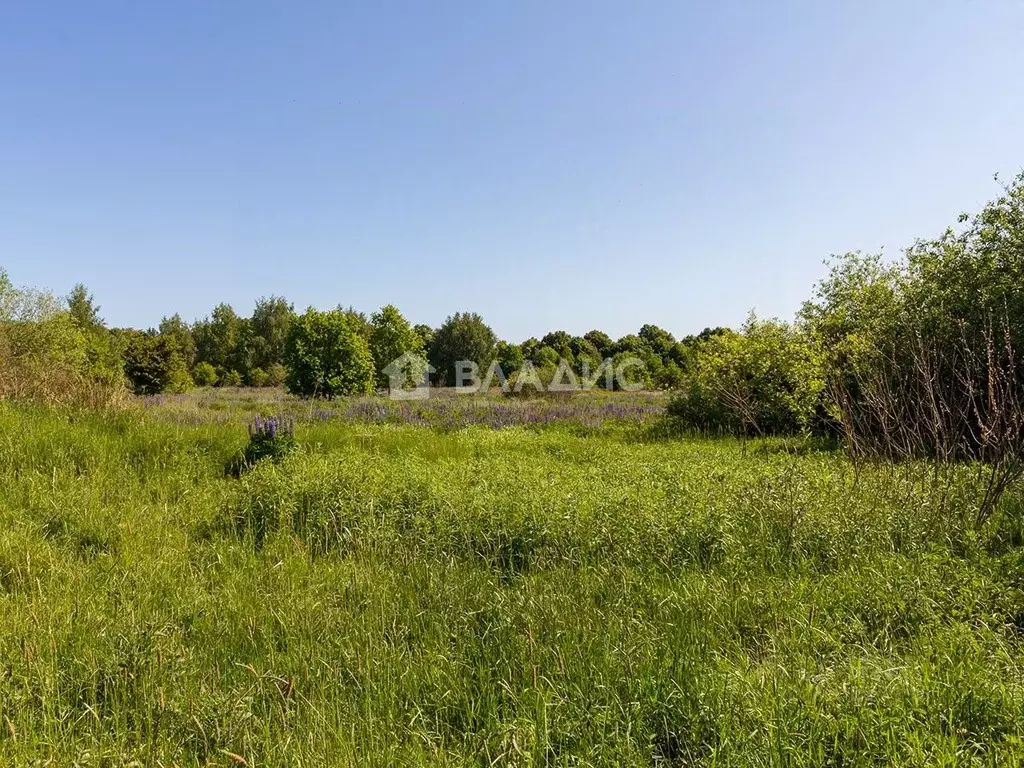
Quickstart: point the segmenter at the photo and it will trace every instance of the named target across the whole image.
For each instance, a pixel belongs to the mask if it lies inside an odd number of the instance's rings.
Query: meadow
[[[797,766],[1018,764],[1024,754],[1024,567],[1021,495],[1005,495],[998,515],[979,530],[973,512],[979,488],[969,466],[940,478],[926,463],[854,464],[834,445],[795,439],[707,439],[666,429],[661,395],[603,393],[556,402],[450,397],[403,405],[372,397],[311,403],[276,393],[237,390],[154,397],[125,412],[0,405],[0,765],[304,766],[393,765]],[[294,417],[298,450],[281,460],[238,467],[254,414]]]

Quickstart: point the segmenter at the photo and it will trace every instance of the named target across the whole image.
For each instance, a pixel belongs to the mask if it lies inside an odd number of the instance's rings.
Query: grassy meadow
[[[689,766],[1006,765],[1024,756],[1024,560],[1020,493],[1006,495],[997,516],[979,531],[973,523],[978,486],[970,469],[940,479],[927,465],[857,466],[829,446],[790,440],[714,440],[674,435],[662,424],[662,396],[601,394],[555,402],[449,397],[401,405],[377,398],[312,404],[279,395],[240,391],[157,397],[125,413],[86,413],[0,404],[0,765],[323,766]],[[238,472],[252,415],[279,413],[296,418],[297,452]]]

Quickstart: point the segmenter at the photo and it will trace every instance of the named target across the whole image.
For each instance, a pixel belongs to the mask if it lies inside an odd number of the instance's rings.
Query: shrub
[[[285,383],[292,393],[307,397],[316,396],[331,398],[338,395],[365,394],[372,393],[375,379],[373,361],[367,342],[355,329],[347,313],[339,310],[323,312],[310,308],[291,323],[285,354],[287,373]]]
[[[267,386],[276,387],[283,386],[287,375],[287,369],[281,363],[276,363],[267,368]]]
[[[212,386],[217,383],[217,375],[216,370],[212,364],[204,361],[197,364],[194,368],[192,374],[193,380],[197,386],[204,387]]]
[[[261,368],[256,367],[249,372],[248,381],[248,385],[255,387],[263,387],[267,386],[269,375]]]
[[[64,307],[64,303],[48,292],[14,287],[4,270],[0,269],[0,397],[37,402],[98,406],[112,404],[125,393],[120,358],[108,332],[102,327],[86,330]]]
[[[241,387],[243,384],[243,376],[236,370],[230,370],[226,372],[219,378],[220,386],[231,387]]]
[[[124,352],[124,371],[136,394],[145,395],[184,391],[192,384],[188,374],[172,340],[167,337],[153,335],[136,331],[129,331],[126,335],[126,342]]]
[[[673,395],[667,413],[688,428],[735,434],[793,434],[813,428],[820,408],[825,384],[819,356],[807,337],[800,329],[775,320],[762,321],[751,315],[740,333],[728,333],[711,336],[695,346],[689,371],[684,385]]]

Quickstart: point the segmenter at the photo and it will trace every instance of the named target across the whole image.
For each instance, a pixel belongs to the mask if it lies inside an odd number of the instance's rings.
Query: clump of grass
[[[226,465],[226,475],[237,478],[246,470],[251,469],[265,460],[279,462],[296,450],[295,429],[295,420],[281,416],[269,416],[256,415],[248,426],[248,441],[243,450],[231,458]]]

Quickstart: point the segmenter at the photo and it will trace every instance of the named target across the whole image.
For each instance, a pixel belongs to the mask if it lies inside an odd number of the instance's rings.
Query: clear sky
[[[739,324],[749,311],[790,318],[809,294],[828,254],[857,249],[895,253],[918,237],[931,236],[1000,192],[992,174],[1012,177],[1024,164],[1024,4],[1018,0],[899,0],[736,2],[557,0],[391,2],[192,0],[177,2],[0,2],[0,262],[15,282],[66,292],[78,280],[89,285],[110,325],[154,326],[167,313],[200,318],[221,300],[247,315],[260,294],[284,294],[300,309],[345,304],[367,311],[393,302],[413,321],[436,325],[455,310],[479,311],[500,336],[516,341],[557,328],[579,334],[596,327],[618,337],[650,321],[683,336],[707,326]]]

